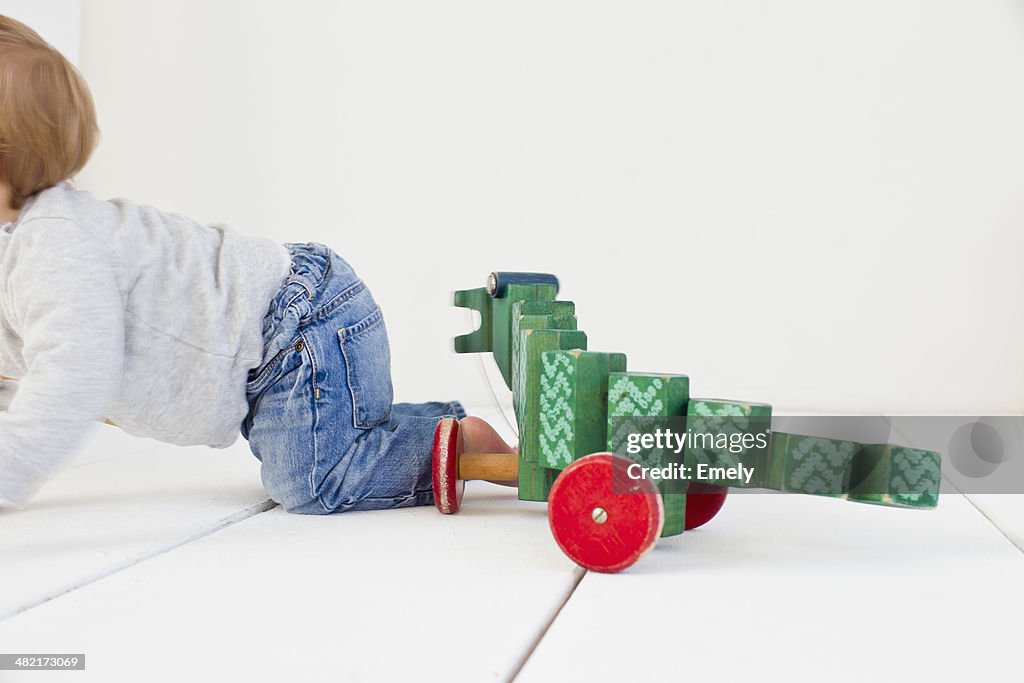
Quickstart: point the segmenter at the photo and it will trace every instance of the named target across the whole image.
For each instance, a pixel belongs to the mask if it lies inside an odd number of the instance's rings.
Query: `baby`
[[[261,463],[261,476],[268,493],[288,511],[311,514],[432,504],[431,460],[433,430],[441,417],[457,416],[469,451],[513,452],[485,421],[467,416],[459,402],[393,403],[388,339],[381,310],[349,264],[325,246],[313,243],[280,244],[239,235],[223,225],[201,226],[190,219],[121,200],[101,201],[67,182],[87,163],[98,135],[92,98],[81,75],[63,56],[22,23],[0,15],[0,415],[0,503],[21,508],[80,449],[92,424],[107,418],[126,432],[182,445],[230,446],[240,431]]]

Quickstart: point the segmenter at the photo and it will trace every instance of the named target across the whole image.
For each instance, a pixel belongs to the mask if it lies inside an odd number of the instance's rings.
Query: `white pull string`
[[[483,354],[477,353],[478,366],[480,374],[483,379],[492,400],[493,404],[512,433],[518,438],[518,430],[514,421],[510,421],[505,408],[501,404],[498,398],[489,374],[486,369],[483,359]],[[471,330],[475,322],[472,310],[467,308],[467,315],[470,322]]]

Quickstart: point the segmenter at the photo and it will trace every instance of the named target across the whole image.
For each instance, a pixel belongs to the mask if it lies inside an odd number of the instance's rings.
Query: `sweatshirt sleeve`
[[[7,284],[9,314],[22,338],[26,370],[5,412],[0,410],[0,499],[23,508],[38,490],[74,456],[92,426],[109,407],[121,380],[124,361],[124,308],[117,283],[116,256],[90,234],[66,220],[38,219],[19,226],[21,240]]]

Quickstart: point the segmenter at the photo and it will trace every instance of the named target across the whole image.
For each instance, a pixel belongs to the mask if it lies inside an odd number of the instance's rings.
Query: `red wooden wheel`
[[[647,479],[631,479],[627,469],[636,463],[625,457],[610,453],[595,453],[575,461],[565,468],[554,483],[549,493],[548,516],[551,529],[557,543],[566,555],[585,568],[601,572],[617,572],[631,566],[656,544],[664,525],[664,511],[662,499],[655,484]]]
[[[458,479],[458,471],[459,458],[463,450],[463,444],[459,429],[458,419],[445,418],[439,421],[435,429],[432,457],[432,481],[435,506],[443,514],[453,514],[459,510],[464,491],[464,482]]]
[[[727,487],[714,485],[691,481],[687,489],[685,516],[685,530],[695,529],[710,521],[721,509],[725,501],[728,491]]]

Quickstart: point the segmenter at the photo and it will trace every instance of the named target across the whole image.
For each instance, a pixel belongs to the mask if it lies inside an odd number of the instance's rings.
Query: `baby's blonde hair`
[[[95,146],[99,134],[92,97],[82,75],[63,55],[47,43],[35,31],[15,20],[0,14],[0,178],[11,187],[11,209],[19,209],[28,197],[76,174],[87,162]]]

